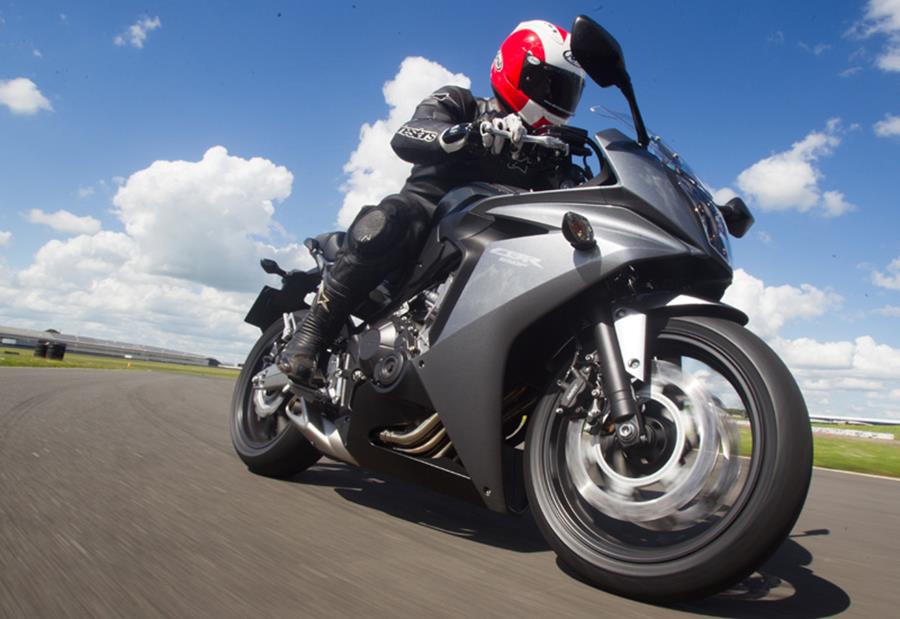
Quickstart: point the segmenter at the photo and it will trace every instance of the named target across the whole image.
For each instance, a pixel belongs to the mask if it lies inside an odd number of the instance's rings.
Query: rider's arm
[[[462,150],[466,140],[464,135],[460,135],[462,125],[472,122],[477,114],[477,102],[469,90],[454,86],[446,86],[436,91],[418,105],[412,118],[397,131],[391,142],[392,149],[401,159],[414,164],[435,164],[445,160]]]

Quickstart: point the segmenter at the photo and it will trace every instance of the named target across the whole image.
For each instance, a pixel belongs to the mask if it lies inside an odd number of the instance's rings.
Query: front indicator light
[[[564,214],[562,225],[562,232],[567,241],[577,250],[589,250],[597,247],[597,245],[592,227],[587,218],[575,212],[570,211]]]

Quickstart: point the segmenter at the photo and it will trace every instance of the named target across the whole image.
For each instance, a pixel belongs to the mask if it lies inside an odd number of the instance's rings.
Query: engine
[[[406,363],[428,350],[429,344],[429,331],[435,320],[443,298],[452,280],[452,276],[444,282],[422,292],[405,303],[389,317],[373,325],[358,335],[356,343],[358,366],[376,387],[389,388],[401,377]]]

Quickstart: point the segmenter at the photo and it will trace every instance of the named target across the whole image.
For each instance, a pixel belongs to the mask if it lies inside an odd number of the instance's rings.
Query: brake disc
[[[575,488],[589,504],[606,515],[620,520],[671,529],[692,524],[716,511],[737,478],[738,470],[736,433],[731,430],[722,410],[700,381],[669,362],[655,361],[652,366],[651,379],[637,395],[662,420],[654,425],[667,430],[665,456],[648,468],[644,463],[638,471],[627,463],[617,442],[587,431],[581,419],[571,420],[566,431],[566,464]]]

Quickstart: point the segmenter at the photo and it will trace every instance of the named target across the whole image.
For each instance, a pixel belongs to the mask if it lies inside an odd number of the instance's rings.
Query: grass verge
[[[71,353],[66,354],[64,360],[60,361],[34,357],[30,349],[0,347],[0,367],[38,367],[110,369],[132,371],[161,371],[204,376],[211,376],[234,379],[238,376],[239,370],[233,369],[136,360]]]
[[[825,468],[900,478],[900,440],[889,441],[813,434],[814,452],[814,465]],[[748,455],[752,452],[749,429],[741,427],[741,454]],[[890,431],[878,426],[873,426],[880,431]],[[855,430],[863,427],[853,426]]]

